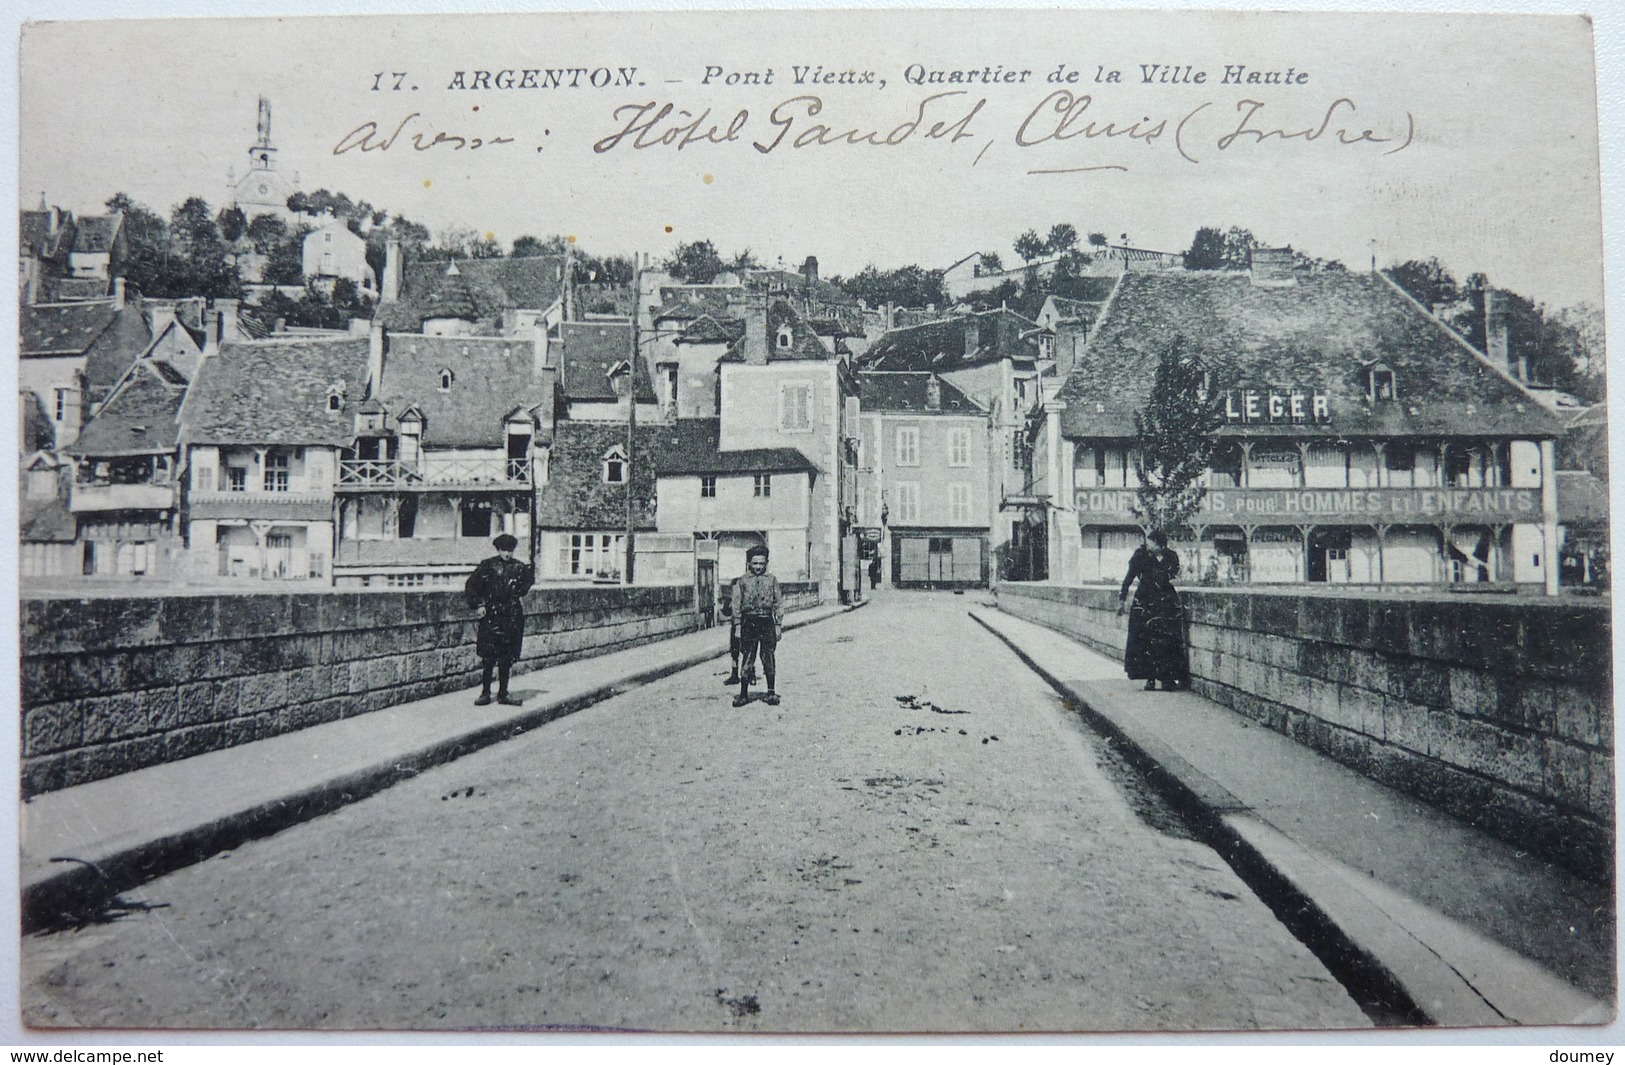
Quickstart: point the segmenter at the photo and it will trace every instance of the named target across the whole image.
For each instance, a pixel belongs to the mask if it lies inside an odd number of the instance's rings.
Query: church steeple
[[[286,204],[298,185],[298,176],[296,172],[290,178],[276,168],[275,159],[276,149],[271,142],[271,103],[265,96],[259,96],[257,104],[256,140],[247,150],[251,160],[249,169],[239,178],[233,170],[228,170],[227,181],[230,202],[251,218],[259,214],[271,214],[292,221],[292,213]]]
[[[273,156],[276,149],[271,145],[271,105],[267,98],[260,96],[258,100],[257,141],[248,151],[255,169],[269,170],[274,168]]]

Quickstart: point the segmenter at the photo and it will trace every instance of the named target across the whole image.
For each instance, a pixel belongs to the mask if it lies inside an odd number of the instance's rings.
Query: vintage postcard
[[[1326,1033],[1565,1026],[1564,1042],[1607,1035],[1616,1013],[1615,792],[1607,399],[1596,45],[1586,16],[1007,9],[555,12],[54,20],[21,24],[18,135],[19,1043],[91,1032]]]

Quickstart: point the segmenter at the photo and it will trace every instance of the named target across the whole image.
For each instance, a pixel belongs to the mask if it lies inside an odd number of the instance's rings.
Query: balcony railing
[[[137,484],[109,484],[75,483],[71,490],[69,508],[74,513],[117,510],[169,510],[177,506],[174,485]]]
[[[414,464],[398,460],[344,460],[339,463],[339,488],[379,488],[396,489],[444,486],[473,486],[528,487],[531,483],[531,467],[528,459],[482,457],[478,458],[465,457],[457,458],[430,456]]]

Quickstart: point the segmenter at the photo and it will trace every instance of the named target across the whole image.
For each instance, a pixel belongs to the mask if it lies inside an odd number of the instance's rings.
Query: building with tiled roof
[[[124,302],[121,280],[116,283],[116,296],[108,300],[26,305],[19,309],[19,383],[37,394],[54,421],[59,447],[73,441],[85,419],[93,415],[112,387],[151,341],[151,334],[138,305]]]
[[[70,260],[71,276],[80,279],[95,279],[104,282],[123,274],[128,244],[125,234],[123,212],[116,212],[110,215],[78,218]]]
[[[560,421],[555,428],[547,464],[547,480],[538,492],[536,508],[537,539],[536,562],[539,579],[620,581],[624,571],[629,491],[634,531],[654,533],[656,508],[655,439],[664,426],[640,425],[634,430],[632,450],[628,449],[628,426],[609,422]]]
[[[1050,366],[1043,358],[1041,339],[1046,333],[1037,323],[1013,311],[1004,308],[963,314],[886,332],[855,362],[861,373],[873,371],[933,373],[984,407],[991,421],[988,457],[992,490],[991,550],[996,558],[1010,554],[1012,540],[1023,533],[1026,522],[1020,506],[1025,497],[1025,475],[1019,437],[1027,412],[1039,398],[1040,387]]]
[[[487,334],[518,331],[538,320],[548,329],[562,321],[569,257],[560,254],[517,258],[461,259],[452,264],[443,260],[402,263],[399,246],[391,243],[386,264],[379,313],[389,330],[412,333],[424,328],[425,319],[450,316],[460,318],[471,314],[472,332]],[[455,284],[458,291],[448,293],[446,282],[448,267],[453,266],[460,281]],[[456,305],[447,305],[448,294]]]
[[[657,397],[643,360],[633,360],[633,329],[630,321],[600,320],[561,323],[555,349],[558,363],[560,392],[570,418],[578,420],[608,420],[626,417],[624,402],[617,394],[613,371],[629,365],[635,370],[636,391],[640,417],[651,419],[658,416]]]
[[[75,443],[64,450],[78,465],[68,504],[78,523],[78,538],[83,545],[83,575],[96,577],[173,576],[186,572],[184,545],[179,535],[179,411],[186,393],[188,378],[169,363],[145,357],[132,365]]]
[[[42,450],[23,456],[20,472],[18,520],[20,540],[18,575],[25,588],[31,579],[69,577],[79,574],[82,568],[80,551],[77,542],[77,524],[67,505],[66,476],[70,475],[71,465],[50,452]]]
[[[859,373],[862,436],[857,519],[882,563],[881,578],[897,587],[974,587],[988,584],[993,546],[990,537],[995,506],[989,411],[936,373],[871,371]]]
[[[59,301],[55,287],[71,274],[70,256],[76,234],[76,221],[71,213],[46,205],[42,198],[39,210],[19,211],[19,293],[23,304]]]
[[[358,407],[352,447],[341,456],[336,494],[338,525],[333,571],[335,585],[413,587],[458,584],[490,551],[491,538],[505,532],[529,545],[534,491],[552,428],[557,374],[547,363],[547,338],[538,330],[529,338],[388,334],[379,327],[373,337],[366,400]]]
[[[364,398],[374,343],[367,337],[224,343],[203,361],[180,412],[181,440],[185,453],[188,533],[191,571],[198,579],[329,581],[334,547],[334,491],[339,460],[356,438],[357,409]]]
[[[821,470],[801,451],[792,447],[723,449],[721,418],[683,419],[654,431],[655,467],[658,480],[658,524],[660,533],[689,538],[700,545],[723,582],[745,570],[744,552],[758,543],[770,548],[773,571],[783,580],[809,580],[805,565],[809,533],[816,533],[814,488]]]
[[[1555,441],[1562,427],[1509,370],[1474,348],[1382,275],[1295,272],[1289,250],[1259,249],[1250,272],[1127,273],[1122,279],[1034,438],[1034,480],[1054,505],[1049,526],[1060,572],[1075,580],[1119,580],[1139,537],[1133,456],[1136,412],[1146,407],[1160,357],[1176,349],[1207,369],[1223,421],[1189,551],[1196,575],[1215,580],[1421,585],[1466,582],[1529,584],[1556,591]]]

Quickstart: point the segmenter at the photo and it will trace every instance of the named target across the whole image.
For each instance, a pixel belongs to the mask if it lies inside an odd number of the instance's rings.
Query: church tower
[[[248,150],[250,161],[249,169],[239,180],[233,170],[227,172],[228,199],[250,219],[259,214],[272,214],[291,222],[293,216],[287,206],[287,200],[296,190],[296,181],[291,182],[276,168],[275,149],[271,140],[271,104],[263,95],[258,101],[257,140]]]

